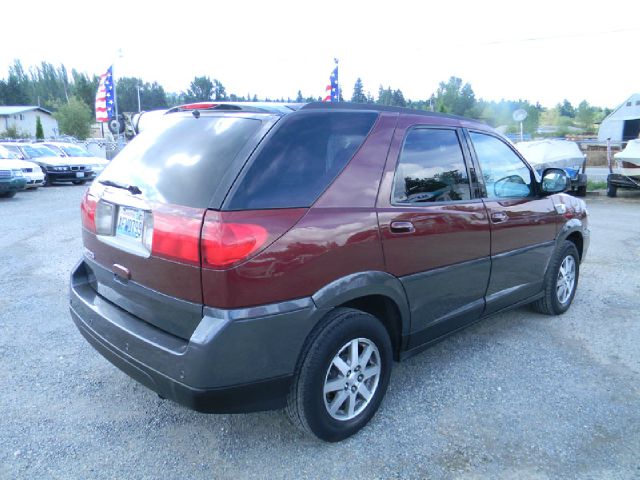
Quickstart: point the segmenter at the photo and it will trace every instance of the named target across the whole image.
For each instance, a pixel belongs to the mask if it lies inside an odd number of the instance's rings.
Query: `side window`
[[[410,131],[405,140],[395,173],[392,200],[392,204],[403,203],[416,203],[463,200],[471,199],[469,180],[462,152],[457,134],[454,130],[444,129],[416,128]]]
[[[473,132],[469,132],[487,190],[487,198],[523,198],[531,196],[533,192],[531,173],[529,169],[507,144],[495,137],[489,135]]]
[[[367,136],[378,116],[375,112],[308,112],[302,111],[291,114],[280,120],[281,124],[249,167],[241,185],[233,195],[229,204],[230,210],[308,207],[314,203],[319,196],[342,170],[354,155]]]

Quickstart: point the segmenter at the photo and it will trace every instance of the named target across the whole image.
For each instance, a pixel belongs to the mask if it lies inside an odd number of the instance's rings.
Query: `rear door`
[[[491,278],[486,294],[486,315],[518,302],[525,300],[540,292],[545,270],[554,248],[558,217],[551,197],[544,197],[539,195],[533,171],[505,141],[498,137],[485,132],[469,131],[468,136],[485,191],[483,197],[489,215],[491,228]]]
[[[484,296],[490,275],[490,238],[487,214],[481,199],[472,194],[473,169],[467,163],[460,130],[454,126],[448,127],[425,125],[401,118],[391,147],[378,199],[378,216],[387,270],[401,280],[408,295],[411,311],[411,333],[410,348],[440,336],[477,319],[484,309]]]
[[[275,119],[267,115],[227,114],[209,114],[193,115],[187,112],[171,114],[155,127],[140,134],[111,162],[90,188],[83,202],[83,237],[86,261],[95,279],[92,285],[98,294],[132,314],[161,329],[183,338],[189,338],[202,317],[201,247],[200,242],[203,220],[208,207],[221,204],[233,180],[255,146]]]

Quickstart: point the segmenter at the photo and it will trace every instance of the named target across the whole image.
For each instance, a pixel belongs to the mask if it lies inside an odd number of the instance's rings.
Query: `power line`
[[[526,38],[506,40],[500,40],[492,41],[479,44],[490,45],[494,45],[516,43],[521,43],[538,41],[556,39],[573,38],[589,36],[604,35],[640,31],[640,27],[632,27],[634,28],[616,29],[603,31],[570,33]]]

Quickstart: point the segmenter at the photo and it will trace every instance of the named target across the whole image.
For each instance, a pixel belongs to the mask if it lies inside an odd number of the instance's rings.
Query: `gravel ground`
[[[640,478],[640,194],[622,192],[620,198],[588,197],[592,228],[592,245],[582,269],[579,288],[571,310],[561,317],[545,317],[523,308],[488,319],[451,337],[418,356],[394,367],[390,388],[378,414],[361,433],[339,444],[327,444],[299,435],[280,412],[233,415],[202,415],[162,400],[108,363],[85,342],[73,325],[68,312],[68,275],[81,253],[79,206],[84,187],[60,186],[22,193],[0,205],[0,478],[56,479],[219,478],[460,478],[465,479]]]

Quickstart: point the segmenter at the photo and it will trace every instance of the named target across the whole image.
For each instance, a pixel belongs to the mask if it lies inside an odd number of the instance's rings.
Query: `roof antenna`
[[[197,119],[200,117],[200,113],[198,109],[192,111],[192,115]]]

